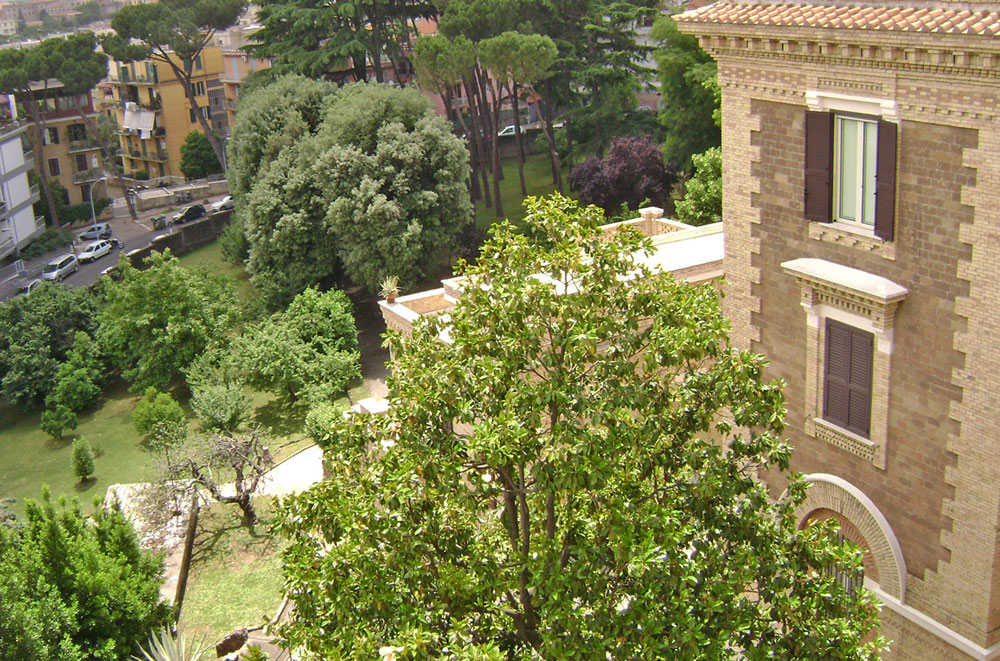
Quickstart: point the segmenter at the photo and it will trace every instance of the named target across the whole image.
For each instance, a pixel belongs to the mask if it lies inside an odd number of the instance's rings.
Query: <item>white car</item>
[[[212,212],[216,212],[226,210],[232,210],[234,207],[233,199],[231,195],[226,195],[225,197],[211,205]]]
[[[499,137],[511,136],[515,135],[515,125],[507,125],[497,133],[498,138]]]
[[[78,260],[82,263],[94,261],[112,252],[112,244],[106,240],[100,240],[91,243],[84,248],[82,252],[78,256]]]

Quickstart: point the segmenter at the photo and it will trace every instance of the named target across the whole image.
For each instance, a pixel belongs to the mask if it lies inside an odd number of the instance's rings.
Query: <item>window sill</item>
[[[894,242],[882,240],[874,235],[873,230],[841,222],[822,223],[818,222],[809,222],[809,235],[810,239],[843,245],[873,253],[892,261],[896,260],[896,250]]]
[[[816,438],[851,453],[868,461],[874,461],[877,444],[870,440],[818,417],[813,419],[813,433]]]

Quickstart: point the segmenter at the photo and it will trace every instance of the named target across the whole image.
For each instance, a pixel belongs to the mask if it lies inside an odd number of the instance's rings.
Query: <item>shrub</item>
[[[132,178],[136,180],[144,181],[149,180],[150,176],[148,172],[149,171],[142,170],[136,171],[132,174]]]
[[[191,407],[206,429],[227,432],[236,432],[248,418],[250,410],[250,399],[244,391],[243,383],[239,381],[207,383],[192,388]]]
[[[223,258],[230,263],[237,265],[244,265],[248,259],[250,246],[246,236],[244,225],[241,219],[232,215],[230,222],[223,230],[219,238],[219,242]]]
[[[76,414],[66,406],[62,405],[58,405],[53,408],[45,410],[41,416],[40,426],[42,430],[54,438],[61,439],[64,432],[74,430],[78,425],[78,419]]]
[[[80,437],[75,439],[73,443],[72,462],[74,473],[82,483],[87,480],[95,473],[94,451],[86,439]]]
[[[183,435],[182,431],[186,426],[186,416],[180,405],[170,394],[158,391],[155,387],[149,387],[145,392],[144,396],[136,405],[132,413],[132,418],[138,432],[144,435],[154,434],[158,436],[177,433]]]
[[[20,255],[22,259],[32,259],[42,255],[56,248],[71,245],[77,236],[73,231],[69,230],[51,228],[46,230],[39,237],[35,239],[27,246],[21,250]]]
[[[571,171],[570,186],[579,191],[579,201],[601,207],[608,213],[615,213],[624,202],[631,209],[636,209],[645,199],[670,211],[670,192],[677,179],[676,164],[665,163],[660,148],[646,135],[612,139],[606,158],[600,160],[591,156]]]

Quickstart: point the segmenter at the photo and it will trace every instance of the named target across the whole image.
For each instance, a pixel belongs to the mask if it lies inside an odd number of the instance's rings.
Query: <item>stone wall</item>
[[[221,234],[224,228],[228,225],[232,211],[226,210],[210,214],[204,219],[186,224],[173,226],[174,232],[156,238],[145,247],[129,251],[128,256],[132,265],[137,268],[143,268],[143,261],[154,252],[161,252],[168,248],[177,257],[215,241]]]

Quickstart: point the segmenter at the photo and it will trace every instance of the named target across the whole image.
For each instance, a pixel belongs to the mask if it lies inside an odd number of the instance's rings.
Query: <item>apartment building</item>
[[[252,35],[259,30],[260,26],[241,26],[231,28],[225,32],[220,34],[220,44],[222,49],[223,69],[220,79],[223,83],[224,108],[228,126],[232,126],[235,121],[236,104],[241,86],[246,77],[255,72],[271,68],[274,62],[271,58],[258,58],[248,54],[244,49],[248,44],[252,43]]]
[[[29,186],[27,174],[33,167],[33,157],[31,152],[24,149],[24,136],[30,124],[16,119],[13,103],[8,96],[0,106],[0,261],[15,253],[32,239],[44,231],[44,220],[35,216],[32,205],[39,200],[38,186]]]
[[[27,136],[37,159],[36,168],[43,168],[50,180],[58,181],[67,191],[69,204],[76,204],[88,201],[92,193],[99,197],[107,195],[104,173],[99,141],[88,126],[88,122],[96,126],[98,115],[91,93],[74,94],[68,93],[57,79],[32,84],[33,93],[39,104],[40,116],[43,123],[41,134],[43,149],[37,149],[34,130],[28,130]]]
[[[1000,68],[1000,10],[985,3],[763,2],[724,0],[679,16],[681,29],[695,35],[718,62],[722,94],[726,309],[736,346],[765,354],[770,361],[769,376],[784,379],[789,436],[796,448],[791,465],[813,484],[799,514],[802,524],[834,516],[844,535],[865,549],[865,585],[884,603],[882,632],[892,643],[887,659],[1000,659],[1000,344],[996,303],[1000,298]],[[765,476],[777,497],[784,487],[779,477]]]
[[[124,63],[111,60],[109,64],[109,80],[117,124],[120,129],[120,144],[126,176],[156,178],[182,176],[180,168],[180,148],[189,133],[203,129],[188,99],[182,82],[175,75],[171,67],[151,60]],[[213,131],[224,138],[228,134],[229,125],[226,113],[223,83],[220,78],[223,72],[222,46],[208,46],[194,62],[192,85],[200,110],[208,118]]]

